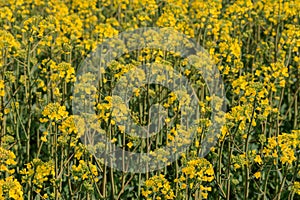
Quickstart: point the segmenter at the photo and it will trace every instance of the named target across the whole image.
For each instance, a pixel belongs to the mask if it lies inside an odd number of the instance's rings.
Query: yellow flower
[[[207,199],[208,197],[208,193],[202,192],[201,191],[201,196],[203,199]]]
[[[41,139],[42,140],[40,141],[47,142],[47,137],[46,136],[42,136]]]
[[[130,148],[132,148],[133,144],[134,143],[130,142],[126,144],[128,145],[127,146]]]
[[[114,138],[111,140],[111,143],[115,143],[117,140],[118,139]]]
[[[5,92],[4,87],[5,89],[4,80],[0,80],[0,98],[1,96],[4,97],[5,96]]]
[[[239,58],[241,53],[241,50],[238,40],[234,40],[234,41],[231,47],[230,48],[231,51],[233,55],[237,58]]]
[[[88,178],[88,177],[86,173],[84,175],[83,173],[82,180],[84,180]]]
[[[256,172],[254,175],[255,178],[258,179],[261,177],[261,172]]]
[[[285,87],[286,80],[285,82],[285,80],[281,80],[279,83],[280,87]]]
[[[260,156],[261,155],[256,155],[255,159],[254,160],[256,163],[261,164],[262,164],[262,160]]]
[[[293,185],[293,191],[299,195],[300,195],[300,182],[296,181],[295,181]]]

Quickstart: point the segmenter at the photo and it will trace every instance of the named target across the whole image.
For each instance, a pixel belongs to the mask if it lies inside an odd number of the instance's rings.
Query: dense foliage
[[[289,1],[277,0],[213,0],[209,1],[199,0],[73,0],[0,0],[0,199],[150,199],[300,199],[300,165],[299,161],[300,141],[300,94],[300,0]],[[144,173],[134,173],[116,170],[105,165],[101,158],[92,154],[79,138],[87,131],[84,119],[72,112],[73,91],[77,72],[83,60],[100,44],[107,38],[111,38],[124,31],[133,30],[142,27],[170,27],[194,40],[207,51],[219,70],[224,82],[227,108],[225,118],[226,122],[218,132],[218,142],[204,159],[197,156],[202,147],[201,142],[211,124],[210,119],[211,110],[210,105],[211,98],[205,83],[194,68],[187,68],[184,59],[179,59],[174,52],[144,49],[126,54],[109,65],[107,74],[103,81],[102,94],[95,107],[101,127],[109,133],[109,141],[128,151],[137,152],[144,151],[148,146],[152,152],[158,147],[172,143],[178,134],[186,134],[178,127],[167,127],[163,131],[147,140],[127,135],[123,127],[117,127],[110,114],[112,86],[121,76],[133,67],[153,61],[177,68],[197,86],[202,119],[189,149],[173,163],[167,163],[163,169]],[[140,109],[141,102],[148,101],[151,96],[167,94],[167,100],[156,100],[166,108],[175,112],[178,105],[175,93],[169,93],[157,87],[135,89],[131,102],[132,111],[137,123],[145,123],[144,108]],[[164,152],[156,152],[158,158],[164,161]],[[187,143],[183,135],[176,143]],[[95,88],[84,87],[86,94]]]

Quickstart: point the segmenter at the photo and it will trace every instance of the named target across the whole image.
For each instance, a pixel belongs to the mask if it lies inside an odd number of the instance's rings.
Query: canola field
[[[300,199],[300,0],[92,0],[0,0],[0,200],[86,200],[103,199],[190,200],[211,199],[215,200],[230,199],[285,200]]]

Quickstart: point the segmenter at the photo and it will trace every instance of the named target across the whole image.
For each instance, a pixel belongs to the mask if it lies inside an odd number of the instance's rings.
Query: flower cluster
[[[182,169],[182,174],[179,178],[174,180],[174,181],[179,183],[181,189],[186,190],[190,190],[195,199],[196,198],[201,198],[205,199],[209,196],[207,192],[212,190],[212,189],[209,185],[208,187],[204,186],[205,181],[206,182],[211,182],[214,178],[214,172],[212,164],[210,162],[203,158],[196,158],[198,159],[193,159],[187,162],[187,166]]]
[[[21,200],[25,199],[23,197],[23,193],[21,184],[19,183],[17,179],[13,178],[13,176],[10,176],[4,179],[0,179],[0,199],[3,200],[8,199]]]
[[[23,190],[22,186],[18,180],[14,177],[15,169],[9,169],[13,166],[17,164],[15,160],[16,158],[15,154],[11,151],[4,149],[0,146],[0,199],[6,199],[23,200]]]
[[[48,118],[41,118],[40,121],[43,122],[47,122],[48,120],[48,119],[52,121],[58,121],[63,119],[67,117],[68,116],[68,112],[66,111],[66,107],[64,106],[60,106],[59,103],[49,103],[45,108],[42,113],[43,115],[44,116]]]
[[[54,163],[51,161],[47,162],[43,162],[43,161],[39,159],[35,159],[31,162],[26,164],[26,168],[23,169],[19,172],[22,176],[22,183],[27,183],[31,185],[32,185],[32,190],[36,193],[42,196],[46,195],[45,196],[45,198],[48,194],[45,190],[47,184],[51,183],[51,185],[55,185],[54,176],[55,178]],[[44,193],[43,195],[41,194]]]
[[[17,164],[15,160],[16,157],[14,153],[11,151],[4,149],[1,147],[0,148],[0,171],[3,172],[9,172],[7,173],[13,174],[15,170],[14,169],[10,170],[9,169],[8,167],[12,165],[16,165]]]
[[[272,137],[268,138],[268,142],[266,146],[263,150],[264,156],[268,158],[275,158],[274,163],[276,164],[278,158],[283,165],[290,165],[297,160],[296,156],[296,152],[297,152],[300,146],[299,137],[300,139],[300,131],[298,130],[294,130],[289,134],[285,133],[281,134],[276,137]]]
[[[155,199],[159,200],[160,199],[174,199],[175,196],[173,191],[169,182],[164,176],[163,174],[159,174],[159,175],[152,176],[151,178],[145,181],[145,189],[142,190],[142,195],[148,199],[152,199],[152,197]]]

